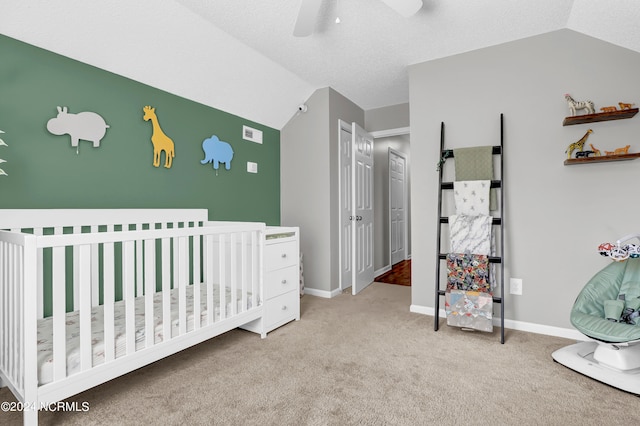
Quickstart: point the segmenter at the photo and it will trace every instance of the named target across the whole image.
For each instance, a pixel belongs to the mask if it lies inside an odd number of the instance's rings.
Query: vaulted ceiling
[[[409,98],[407,66],[565,28],[586,34],[640,53],[640,3],[634,0],[424,0],[422,9],[412,18],[403,18],[380,0],[324,0],[312,36],[294,38],[292,34],[300,0],[145,0],[133,2],[126,0],[66,0],[60,3],[43,0],[0,1],[0,33],[270,126],[280,129],[315,89],[330,86],[365,110],[407,102]]]

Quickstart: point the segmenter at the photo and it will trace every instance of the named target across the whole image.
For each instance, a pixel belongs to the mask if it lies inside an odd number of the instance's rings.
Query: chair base
[[[627,392],[640,395],[640,365],[640,345],[624,346],[615,346],[611,344],[591,341],[577,343],[560,349],[552,353],[553,360],[575,371],[599,381]]]

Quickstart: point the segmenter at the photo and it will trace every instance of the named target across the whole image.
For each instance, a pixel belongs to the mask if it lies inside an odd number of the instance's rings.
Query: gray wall
[[[447,148],[496,144],[499,133],[499,113],[505,114],[505,167],[506,277],[523,278],[523,296],[506,295],[505,319],[570,329],[569,312],[577,294],[589,278],[609,262],[595,251],[599,244],[640,230],[638,218],[637,179],[640,175],[640,160],[564,166],[565,150],[569,144],[581,138],[589,127],[594,131],[588,141],[603,151],[631,144],[630,152],[640,152],[640,115],[630,119],[562,127],[562,120],[569,113],[562,94],[569,92],[577,99],[592,99],[598,108],[623,102],[640,103],[640,54],[569,30],[562,30],[517,41],[409,67],[410,80],[412,179],[413,272],[412,305],[419,307],[434,307],[434,297],[437,179],[434,165],[438,162],[440,123],[445,122]]]
[[[402,135],[376,138],[374,142],[374,269],[377,271],[387,267],[391,268],[390,261],[389,248],[390,244],[389,239],[389,175],[388,152],[389,148],[404,154],[407,161],[407,186],[410,191],[410,175],[411,169],[410,164],[411,162],[409,134]],[[407,246],[407,256],[411,255],[410,232],[410,217],[408,217]],[[407,196],[409,207],[408,212],[410,212],[410,197],[408,192]]]
[[[381,131],[393,129],[409,127],[410,108],[408,103],[404,103],[365,111],[365,129],[369,132]]]
[[[309,111],[293,117],[281,131],[281,224],[300,227],[301,251],[304,257],[305,288],[319,290],[324,296],[339,288],[338,239],[338,120],[341,119],[349,123],[355,122],[364,127],[364,111],[330,87],[317,90],[306,102]]]

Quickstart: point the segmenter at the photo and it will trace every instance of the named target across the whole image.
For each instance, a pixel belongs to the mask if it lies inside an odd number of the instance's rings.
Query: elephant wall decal
[[[205,139],[202,143],[202,147],[205,154],[205,159],[201,160],[201,164],[213,163],[213,168],[218,171],[219,167],[219,163],[224,163],[226,170],[230,170],[234,152],[230,144],[221,140],[215,135],[213,135],[209,138]]]

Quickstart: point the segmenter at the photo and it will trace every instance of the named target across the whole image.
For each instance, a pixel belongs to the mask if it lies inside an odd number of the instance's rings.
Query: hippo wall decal
[[[94,147],[99,147],[101,140],[106,134],[106,129],[110,127],[99,114],[92,112],[69,113],[67,107],[58,107],[57,108],[58,113],[56,117],[48,120],[46,127],[49,132],[55,135],[61,135],[68,134],[71,139],[71,146],[76,148],[76,153],[78,153],[78,146],[79,140],[84,140],[92,142]]]

